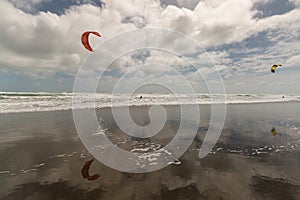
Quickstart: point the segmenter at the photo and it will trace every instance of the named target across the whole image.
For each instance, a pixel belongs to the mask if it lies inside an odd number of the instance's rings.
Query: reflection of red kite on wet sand
[[[92,181],[96,180],[101,177],[100,172],[99,174],[89,175],[89,170],[90,166],[94,160],[93,158],[92,160],[88,161],[86,161],[82,169],[81,168],[81,173],[84,179],[86,179],[90,181]]]
[[[90,45],[89,42],[89,35],[92,34],[97,35],[95,36],[101,37],[101,36],[98,32],[92,31],[86,31],[88,32],[84,32],[81,37],[81,41],[84,47],[88,50],[93,52],[94,51]]]

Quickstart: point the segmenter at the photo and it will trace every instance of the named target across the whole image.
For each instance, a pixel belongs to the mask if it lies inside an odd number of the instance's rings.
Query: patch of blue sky
[[[30,7],[24,6],[26,7],[18,7],[22,10],[27,13],[33,14],[37,14],[40,12],[48,12],[48,11],[56,14],[59,15],[63,14],[65,11],[66,10],[70,8],[71,6],[85,4],[90,4],[95,5],[100,7],[103,6],[103,2],[102,2],[99,0],[52,0],[50,1],[44,1],[40,3],[33,5],[28,6]],[[14,0],[8,0],[16,5]]]
[[[117,70],[107,70],[103,72],[104,73],[99,72],[99,77],[101,75],[103,77],[109,77],[114,78],[119,77],[123,74]]]
[[[261,32],[254,36],[246,39],[242,42],[234,44],[231,44],[225,45],[220,49],[227,51],[229,54],[229,58],[233,60],[235,60],[249,56],[253,55],[262,54],[271,46],[277,45],[276,44],[268,39],[266,35],[266,31],[262,32]]]
[[[142,50],[138,50],[138,52],[134,52],[131,56],[131,58],[135,60],[139,60],[143,62],[145,62],[148,57],[150,57],[150,51],[149,49],[146,49]]]
[[[1,72],[0,70],[0,91],[17,92],[39,92],[43,91],[48,92],[71,92],[73,87],[74,79],[74,77],[70,75],[63,73],[57,73],[52,76],[53,77],[42,78],[36,79],[29,76],[24,76],[24,74],[20,74],[9,72]]]
[[[295,9],[295,5],[288,0],[272,0],[268,1],[263,1],[259,2],[254,5],[254,9],[259,11],[259,12],[255,17],[259,18],[263,18],[268,17],[275,15],[280,15],[288,12],[294,9]]]

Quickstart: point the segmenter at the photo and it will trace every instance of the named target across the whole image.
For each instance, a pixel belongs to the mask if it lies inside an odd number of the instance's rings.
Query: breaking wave
[[[225,100],[223,95],[196,94],[194,99],[193,95],[182,94],[178,95],[168,94],[136,94],[132,95],[120,94],[116,95],[101,93],[92,94],[82,93],[53,93],[37,92],[39,93],[31,92],[28,93],[20,92],[15,93],[11,92],[0,92],[0,113],[13,113],[30,112],[49,111],[68,110],[72,109],[72,98],[76,95],[80,95],[80,102],[76,102],[76,109],[80,104],[79,108],[103,108],[115,106],[115,107],[130,106],[168,105],[195,104],[219,104],[223,103],[228,104],[240,104],[263,103],[288,102],[300,102],[300,96],[294,95],[281,95],[259,94],[227,94]],[[91,94],[95,100],[95,105],[91,100]]]

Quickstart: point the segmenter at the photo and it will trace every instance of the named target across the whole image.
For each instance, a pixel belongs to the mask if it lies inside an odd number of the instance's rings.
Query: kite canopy
[[[280,64],[274,64],[271,68],[271,72],[274,73],[275,73],[276,68],[282,65]]]
[[[81,37],[81,41],[84,47],[88,50],[92,52],[94,51],[90,45],[89,42],[89,35],[92,34],[97,35],[95,36],[101,37],[101,36],[98,32],[92,31],[87,31],[83,33]]]

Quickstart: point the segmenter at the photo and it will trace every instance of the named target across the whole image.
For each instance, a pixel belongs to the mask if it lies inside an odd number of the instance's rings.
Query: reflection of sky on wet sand
[[[33,113],[0,115],[1,126],[0,131],[0,199],[125,199],[182,199],[186,198],[197,199],[299,199],[300,183],[300,156],[299,152],[300,144],[300,119],[299,121],[300,111],[298,104],[279,104],[235,105],[229,106],[224,130],[218,143],[210,154],[202,160],[198,159],[198,151],[205,134],[209,117],[209,108],[201,105],[201,124],[194,142],[185,154],[175,163],[161,170],[145,174],[136,174],[122,173],[107,167],[95,160],[90,169],[91,174],[101,172],[101,178],[95,182],[84,180],[81,176],[80,170],[86,161],[92,158],[86,151],[77,136],[70,111]],[[99,118],[106,134],[116,145],[129,151],[150,152],[167,144],[172,138],[176,132],[180,118],[178,116],[179,111],[177,106],[167,106],[168,119],[163,130],[151,139],[139,139],[130,137],[122,133],[113,121],[109,109],[103,109],[99,111]],[[131,113],[136,123],[142,125],[150,122],[145,107],[133,108]],[[274,137],[271,132],[273,127],[281,133],[281,137]]]

